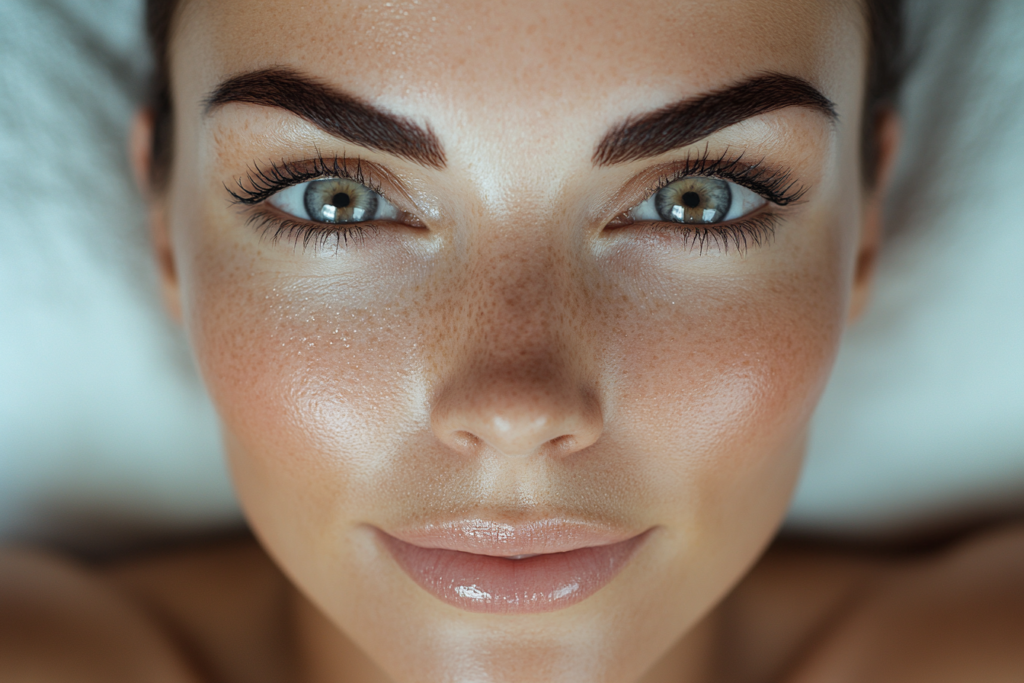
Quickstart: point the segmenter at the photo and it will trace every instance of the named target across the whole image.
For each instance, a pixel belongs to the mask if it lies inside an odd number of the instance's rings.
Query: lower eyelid
[[[245,221],[246,226],[258,234],[259,239],[269,241],[272,245],[284,241],[290,242],[296,247],[300,246],[304,249],[312,249],[315,254],[329,249],[331,241],[335,243],[335,252],[354,245],[364,240],[368,235],[379,231],[380,227],[372,221],[346,224],[325,224],[302,220],[289,216],[276,215],[268,211],[255,209]]]
[[[637,228],[645,231],[662,235],[674,240],[681,240],[684,248],[689,248],[691,252],[696,249],[700,255],[716,250],[726,254],[737,253],[744,255],[753,249],[767,248],[774,241],[776,231],[783,219],[779,213],[771,211],[759,211],[735,221],[712,224],[693,224],[647,221],[640,223]]]

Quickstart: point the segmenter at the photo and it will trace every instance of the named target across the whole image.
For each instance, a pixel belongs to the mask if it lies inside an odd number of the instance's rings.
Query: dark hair
[[[153,128],[150,167],[150,183],[155,188],[161,188],[165,185],[170,169],[173,144],[173,105],[171,95],[169,56],[169,48],[172,24],[179,0],[146,0],[145,26],[155,67],[148,103],[153,115]]]
[[[903,37],[902,0],[863,0],[869,37],[869,59],[866,83],[861,144],[862,169],[865,182],[868,186],[873,185],[878,152],[875,129],[879,114],[886,109],[895,106],[895,100],[903,75],[902,43]],[[169,46],[174,15],[180,0],[147,0],[146,15],[146,27],[156,66],[149,103],[154,115],[151,168],[152,185],[158,188],[163,186],[169,173],[173,143],[173,104],[171,95],[169,65]]]
[[[861,148],[862,174],[866,185],[871,188],[876,182],[878,143],[876,132],[879,115],[888,109],[897,108],[897,98],[904,74],[906,62],[904,40],[903,0],[865,0],[867,26],[869,33],[869,57],[862,117]]]

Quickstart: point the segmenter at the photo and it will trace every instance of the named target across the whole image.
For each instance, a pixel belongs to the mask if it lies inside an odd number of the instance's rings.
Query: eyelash
[[[747,188],[774,204],[782,207],[798,202],[807,190],[792,179],[789,171],[766,166],[763,159],[753,163],[745,163],[743,154],[731,155],[727,152],[719,157],[711,157],[709,149],[706,145],[704,150],[696,156],[688,156],[668,174],[663,175],[646,191],[645,196],[650,196],[672,183],[686,177],[712,177],[730,181]],[[707,225],[660,222],[646,222],[643,229],[650,232],[666,233],[680,238],[692,249],[697,248],[700,255],[714,246],[727,253],[731,245],[742,255],[751,248],[769,245],[781,218],[776,212],[762,211],[756,215],[728,223]]]
[[[783,207],[799,201],[807,190],[790,178],[790,172],[765,166],[763,159],[754,163],[743,162],[743,154],[711,157],[707,146],[698,156],[688,156],[668,174],[663,175],[647,191],[646,196],[656,193],[671,183],[686,177],[714,177],[734,182],[751,190],[777,206]],[[287,187],[322,178],[345,178],[364,185],[387,199],[380,185],[359,158],[334,157],[326,160],[318,151],[316,158],[302,165],[272,162],[267,169],[254,164],[243,179],[236,180],[237,190],[225,186],[234,203],[243,206],[257,206]],[[680,236],[691,249],[698,248],[700,254],[714,246],[728,253],[731,244],[739,253],[745,253],[751,246],[760,247],[771,243],[780,219],[777,213],[768,211],[730,223],[707,225],[645,222],[644,229]],[[256,211],[245,222],[273,244],[285,239],[306,249],[312,245],[318,253],[333,239],[337,250],[351,241],[361,241],[367,231],[379,232],[379,227],[371,222],[346,225],[325,225],[277,216],[265,211]]]
[[[224,186],[235,204],[248,207],[259,205],[281,190],[301,183],[324,178],[345,178],[361,184],[387,199],[382,188],[359,158],[335,157],[326,160],[318,151],[315,159],[302,164],[272,163],[266,169],[254,164],[247,172],[245,178],[236,181],[237,190]],[[349,241],[362,241],[367,231],[377,232],[380,228],[372,222],[328,225],[281,217],[266,211],[255,211],[245,222],[273,244],[285,239],[306,249],[312,245],[315,252],[320,252],[334,239],[336,250],[348,245]]]

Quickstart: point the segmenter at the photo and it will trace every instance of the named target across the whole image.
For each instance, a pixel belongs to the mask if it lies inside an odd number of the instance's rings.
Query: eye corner
[[[614,230],[636,224],[636,220],[629,215],[633,209],[628,209],[624,211],[621,211],[610,219],[605,221],[604,224],[603,229],[609,229]]]

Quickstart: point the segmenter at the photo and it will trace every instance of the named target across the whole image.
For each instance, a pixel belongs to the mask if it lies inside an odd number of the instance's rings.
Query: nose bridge
[[[553,249],[531,250],[494,250],[465,275],[460,318],[467,327],[460,332],[458,348],[452,349],[454,361],[434,403],[431,421],[436,435],[449,446],[461,452],[476,452],[488,448],[506,455],[530,455],[541,450],[550,454],[575,452],[595,442],[602,429],[600,404],[585,366],[574,322],[580,311],[579,277],[575,277],[570,263]]]
[[[463,320],[470,323],[462,337],[463,353],[473,354],[481,362],[490,358],[489,365],[503,365],[505,360],[526,367],[523,357],[532,357],[536,364],[554,368],[563,364],[557,359],[574,344],[573,329],[581,311],[581,280],[568,248],[556,240],[547,240],[540,229],[512,236],[505,233],[485,242],[478,247],[461,285],[460,296],[465,313]]]
[[[548,253],[531,260],[527,255],[507,255],[498,257],[492,271],[495,275],[492,288],[479,290],[483,299],[480,303],[486,323],[481,329],[481,342],[498,353],[522,354],[532,349],[539,356],[550,355],[551,346],[563,343],[566,331],[559,328],[568,321],[568,312],[576,295],[568,282],[566,261]]]

